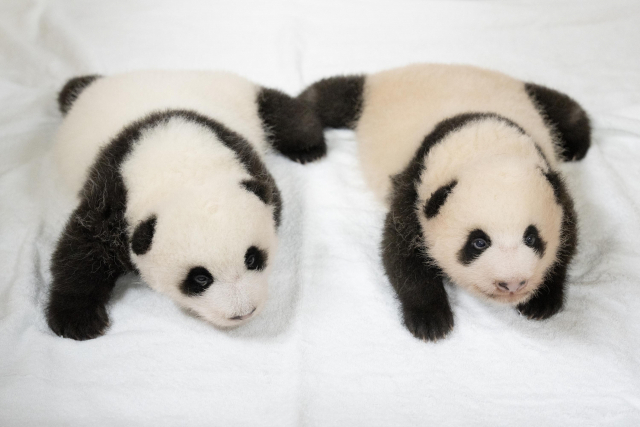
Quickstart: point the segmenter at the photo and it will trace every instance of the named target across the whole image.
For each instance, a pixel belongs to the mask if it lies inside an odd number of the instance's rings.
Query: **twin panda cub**
[[[282,206],[280,193],[262,158],[270,147],[301,164],[324,156],[326,148],[320,123],[309,106],[278,91],[258,86],[234,74],[222,72],[168,71],[142,71],[108,77],[88,76],[71,79],[58,95],[59,107],[65,117],[55,139],[54,152],[62,177],[79,198],[53,253],[51,269],[53,279],[46,313],[49,326],[57,335],[83,341],[103,334],[109,324],[106,306],[118,277],[129,272],[137,272],[149,286],[205,320],[222,327],[236,326],[257,315],[266,300],[270,267],[275,253]]]
[[[326,151],[322,127],[353,128],[356,132],[362,169],[369,186],[388,207],[381,247],[384,269],[401,303],[404,323],[417,339],[441,339],[453,328],[453,316],[443,283],[445,279],[485,298],[513,305],[530,319],[546,319],[560,310],[563,304],[565,275],[577,244],[577,217],[558,168],[558,162],[583,159],[590,145],[590,121],[580,106],[568,96],[539,85],[524,83],[499,73],[466,66],[419,64],[369,75],[331,77],[312,84],[297,98],[257,86],[235,75],[217,72],[141,72],[109,77],[87,76],[71,80],[59,95],[60,110],[67,114],[56,139],[56,152],[62,174],[79,195],[80,203],[69,219],[52,259],[52,284],[46,319],[57,335],[82,340],[102,335],[109,324],[105,306],[118,276],[131,271],[138,272],[148,285],[212,323],[222,327],[238,325],[257,314],[266,298],[270,260],[275,250],[282,202],[274,181],[261,159],[270,146],[302,164],[323,157]]]
[[[584,110],[568,96],[541,86],[519,81],[499,73],[467,66],[422,64],[361,76],[334,77],[316,82],[298,97],[312,105],[324,126],[355,128],[363,173],[371,189],[388,208],[381,244],[383,267],[400,301],[405,325],[418,339],[431,340],[441,339],[453,328],[454,320],[443,281],[447,279],[481,297],[515,306],[519,312],[531,319],[545,319],[557,313],[563,305],[566,272],[577,246],[577,220],[572,201],[558,168],[559,162],[583,159],[590,146],[590,122]]]

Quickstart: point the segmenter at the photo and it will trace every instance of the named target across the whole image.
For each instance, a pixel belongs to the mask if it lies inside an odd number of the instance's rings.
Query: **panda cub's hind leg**
[[[262,88],[258,96],[258,111],[266,129],[270,143],[277,150],[289,158],[302,164],[316,160],[325,156],[327,149],[324,138],[322,124],[312,108],[306,103],[277,90],[266,88]]]
[[[556,132],[560,143],[561,156],[564,161],[573,161],[580,160],[585,157],[591,143],[591,130],[590,121],[584,109],[574,100],[565,94],[543,86],[530,83],[525,83],[525,89],[529,97],[542,116],[546,124]]]

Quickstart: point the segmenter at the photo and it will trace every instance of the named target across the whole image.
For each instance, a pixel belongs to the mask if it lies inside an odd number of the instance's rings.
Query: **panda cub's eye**
[[[536,241],[536,237],[534,234],[530,234],[525,237],[524,241],[527,246],[532,247],[535,245]]]
[[[251,246],[246,252],[244,261],[245,265],[248,270],[263,270],[265,267],[267,259],[267,256],[265,252],[255,246]]]
[[[487,242],[483,239],[482,238],[478,238],[474,240],[473,240],[472,244],[474,248],[479,249],[483,249],[487,246]]]
[[[208,276],[201,274],[199,275],[198,275],[193,278],[194,282],[201,286],[205,286],[209,284],[210,283],[210,279]]]
[[[535,225],[528,226],[523,235],[523,243],[527,246],[531,248],[541,259],[545,252],[546,244]]]
[[[214,281],[213,277],[209,271],[203,267],[194,267],[189,272],[181,286],[181,291],[188,296],[196,296],[202,294],[205,290],[209,288]]]
[[[476,229],[469,232],[469,233],[463,247],[458,251],[458,260],[464,265],[469,265],[486,251],[492,244],[490,237],[481,229]]]

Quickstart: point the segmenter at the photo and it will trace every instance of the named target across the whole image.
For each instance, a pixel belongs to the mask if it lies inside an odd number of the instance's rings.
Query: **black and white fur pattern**
[[[57,134],[54,152],[64,182],[79,196],[79,204],[71,215],[53,255],[51,268],[53,279],[46,315],[50,328],[60,336],[83,340],[103,335],[109,323],[106,307],[117,278],[128,272],[138,272],[149,286],[221,328],[239,325],[259,312],[267,297],[269,271],[277,245],[276,232],[280,222],[282,203],[277,185],[261,159],[270,145],[293,160],[304,162],[322,157],[326,151],[321,126],[312,110],[303,103],[280,92],[258,86],[234,74],[221,72],[145,71],[107,77],[87,76],[70,80],[59,95],[60,111],[67,114]]]
[[[532,319],[546,319],[563,307],[566,272],[577,245],[577,220],[572,201],[558,169],[559,161],[579,160],[585,156],[590,144],[590,123],[585,111],[569,97],[554,90],[517,80],[499,73],[468,66],[417,64],[376,74],[338,77],[321,80],[309,87],[298,97],[312,105],[325,127],[345,127],[355,129],[359,143],[359,155],[366,180],[377,195],[388,207],[381,247],[384,269],[401,302],[405,326],[419,339],[436,340],[445,336],[453,327],[454,319],[443,282],[446,278],[471,292],[488,299],[513,305],[523,314]]]

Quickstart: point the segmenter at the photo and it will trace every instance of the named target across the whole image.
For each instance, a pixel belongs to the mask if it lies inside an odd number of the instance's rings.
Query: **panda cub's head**
[[[268,278],[277,243],[273,207],[262,201],[266,193],[259,182],[250,179],[238,181],[229,176],[229,182],[204,183],[199,187],[180,192],[166,199],[133,228],[131,240],[132,260],[144,280],[154,289],[169,296],[180,305],[206,320],[220,327],[238,326],[259,313],[267,298]]]
[[[563,211],[556,199],[553,186],[548,177],[550,166],[531,138],[519,129],[494,120],[486,120],[470,124],[451,133],[433,148],[425,160],[425,171],[418,187],[419,217],[428,254],[454,283],[470,291],[495,301],[516,305],[527,301],[538,291],[545,277],[556,261],[561,241]]]

